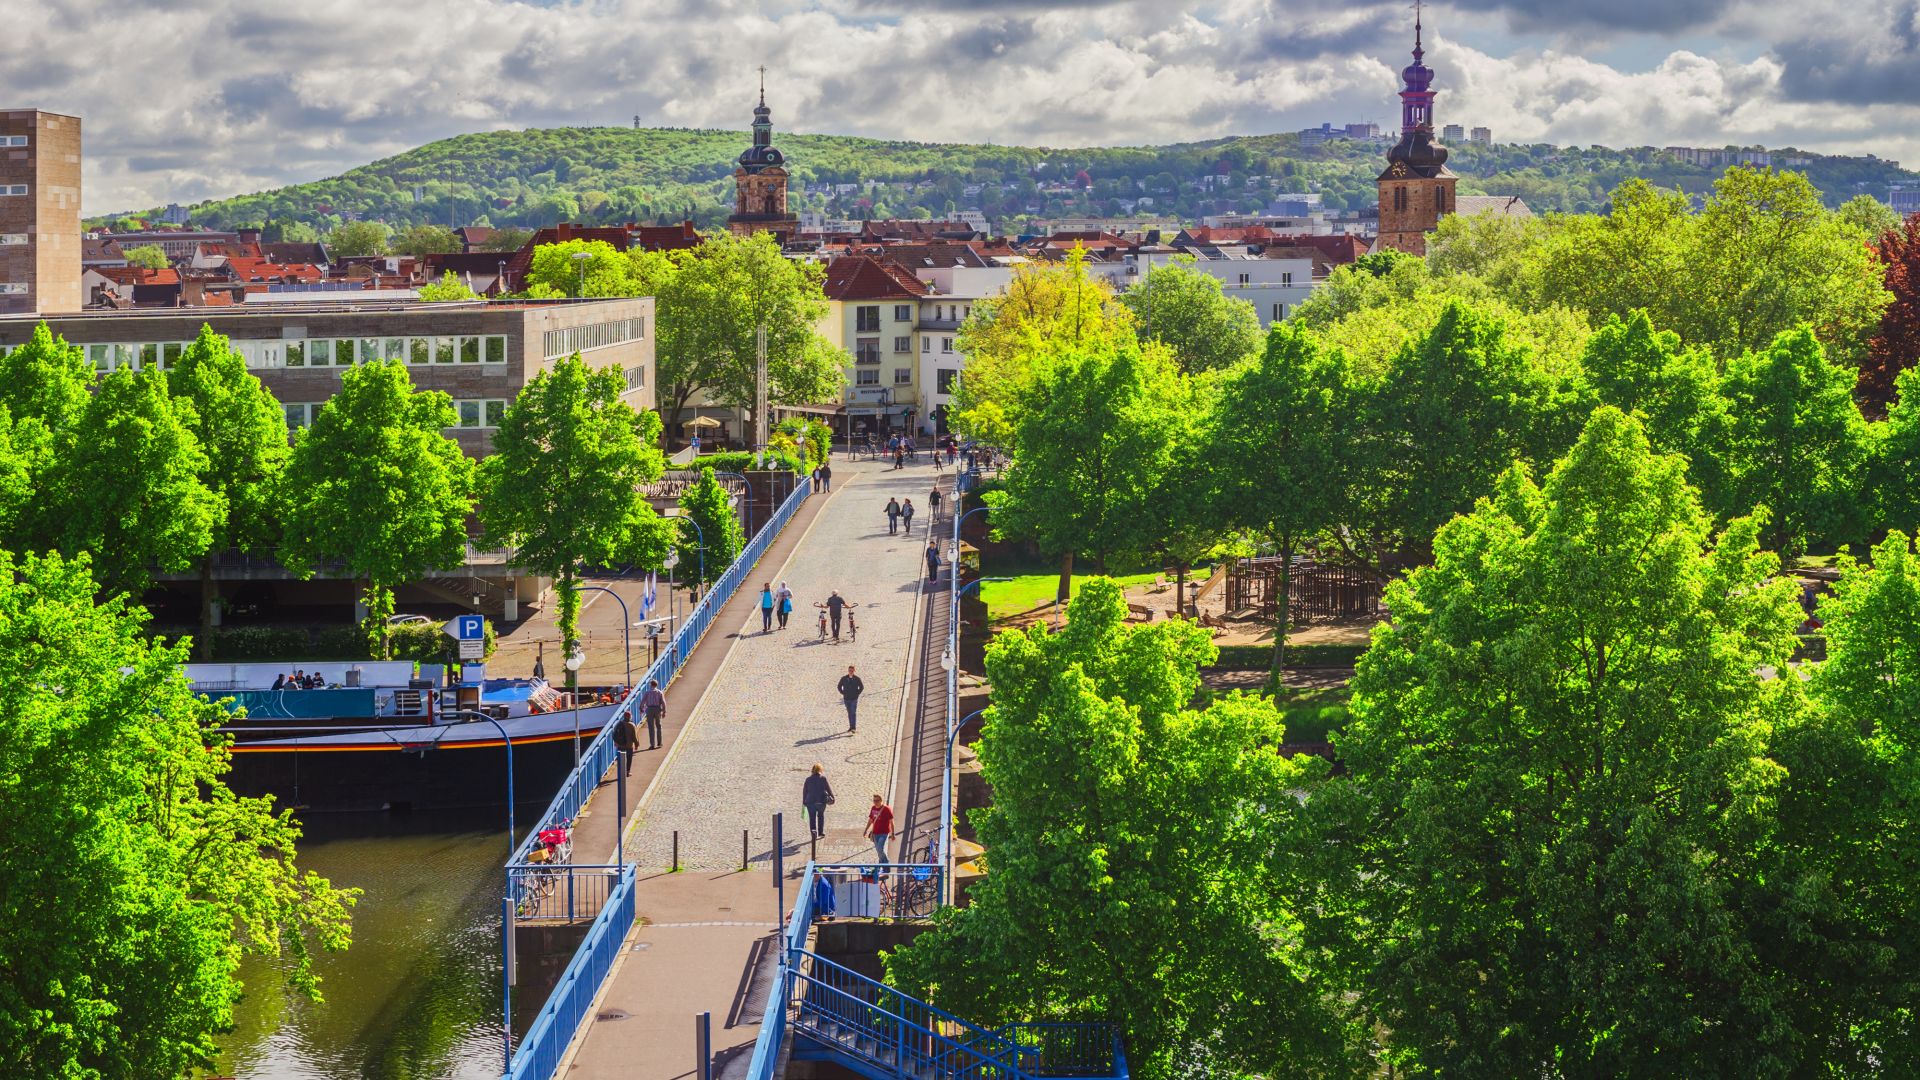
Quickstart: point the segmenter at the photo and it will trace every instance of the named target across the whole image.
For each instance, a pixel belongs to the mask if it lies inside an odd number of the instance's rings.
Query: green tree
[[[169,268],[170,261],[164,250],[157,243],[127,248],[123,253],[129,266],[157,270]]]
[[[1864,242],[1875,243],[1886,233],[1900,229],[1903,218],[1886,203],[1871,195],[1861,194],[1852,197],[1839,208],[1836,214],[1841,221],[1853,229]]]
[[[1305,862],[1300,792],[1313,788],[1328,771],[1322,760],[1273,754],[1284,737],[1281,714],[1269,700],[1233,694],[1195,711],[1198,669],[1217,655],[1206,630],[1180,619],[1129,627],[1122,590],[1108,578],[1083,582],[1059,634],[1040,626],[1000,635],[988,647],[986,668],[995,690],[976,751],[995,798],[971,816],[994,870],[971,886],[966,907],[946,909],[930,930],[885,957],[889,981],[975,1023],[1108,1019],[1121,1026],[1134,1075],[1158,1077],[1207,1074],[1340,1076],[1348,1071],[1336,1001],[1311,974],[1314,962],[1293,931]]]
[[[1908,368],[1897,376],[1897,395],[1885,421],[1871,426],[1870,458],[1865,489],[1873,501],[1877,526],[1920,530],[1920,368]]]
[[[393,610],[392,589],[433,569],[457,565],[465,558],[466,520],[473,506],[474,465],[443,432],[458,421],[450,397],[441,391],[414,391],[404,363],[390,360],[357,364],[341,372],[342,388],[296,437],[281,500],[285,534],[280,556],[287,567],[308,576],[327,563],[339,564],[347,574],[364,582],[365,627],[371,652],[385,658],[387,621]]]
[[[203,661],[212,659],[213,608],[219,594],[213,575],[213,555],[224,550],[260,551],[275,543],[279,535],[280,482],[290,453],[284,409],[248,369],[244,357],[233,350],[228,339],[203,325],[198,338],[166,372],[170,393],[192,405],[185,419],[206,460],[199,481],[224,504],[224,512],[214,523],[210,546],[200,559],[201,619],[195,654]]]
[[[699,480],[685,489],[679,500],[679,506],[683,513],[678,531],[677,552],[681,579],[704,585],[718,580],[738,556],[746,541],[743,528],[733,506],[733,497],[716,478],[711,466],[702,466]]]
[[[509,227],[497,229],[481,243],[480,249],[489,252],[506,253],[519,251],[534,235],[531,230]]]
[[[383,255],[388,253],[388,241],[391,231],[385,224],[375,221],[362,220],[347,222],[341,225],[327,237],[327,246],[330,254],[336,257]]]
[[[138,596],[150,583],[153,568],[177,573],[205,559],[227,510],[225,495],[208,487],[210,459],[193,431],[198,423],[192,403],[172,397],[164,374],[157,370],[120,368],[102,380],[79,419],[72,446],[54,461],[44,499],[64,519],[57,543],[68,554],[90,553],[102,588]]]
[[[461,244],[451,228],[439,225],[422,224],[411,226],[394,237],[389,244],[393,253],[418,257],[426,255],[457,252],[461,250]]]
[[[1731,516],[1764,506],[1770,513],[1765,534],[1768,545],[1784,554],[1802,553],[1810,542],[1839,543],[1855,538],[1866,527],[1858,480],[1868,447],[1866,427],[1851,397],[1855,373],[1830,362],[1810,327],[1786,331],[1762,351],[1744,354],[1727,363],[1724,385],[1730,417],[1726,446],[1727,504],[1720,509]]]
[[[191,692],[180,668],[187,650],[148,638],[144,613],[117,597],[98,604],[86,561],[0,552],[0,665],[32,676],[4,680],[0,691],[0,828],[10,840],[0,850],[0,956],[0,1072],[64,1080],[175,1077],[211,1063],[215,1034],[231,1027],[242,954],[284,958],[295,986],[318,997],[310,951],[348,946],[348,910],[358,895],[296,868],[297,824],[289,813],[274,814],[270,800],[237,798],[223,780],[231,761],[224,737],[213,732],[229,715]]]
[[[579,645],[577,576],[582,565],[608,565],[622,561],[655,566],[665,554],[668,531],[641,493],[641,486],[661,477],[665,461],[657,445],[661,422],[653,412],[637,413],[623,398],[626,380],[618,368],[589,369],[577,353],[535,376],[518,394],[493,433],[493,453],[479,464],[480,517],[489,539],[515,548],[515,564],[555,578],[563,655],[572,655]]]
[[[1221,397],[1212,467],[1220,473],[1221,517],[1274,538],[1281,556],[1272,671],[1273,686],[1279,687],[1290,624],[1291,562],[1302,541],[1341,522],[1346,485],[1343,475],[1348,463],[1343,429],[1351,410],[1346,359],[1340,349],[1323,347],[1309,330],[1280,323],[1270,330],[1262,356],[1232,374]]]
[[[274,243],[317,243],[321,240],[318,232],[312,225],[304,221],[287,219],[275,219],[267,222],[263,229],[263,240]]]
[[[642,295],[642,286],[632,273],[632,265],[624,254],[605,241],[575,239],[537,247],[525,278],[529,295],[557,297],[622,297]]]
[[[770,402],[807,404],[836,399],[843,382],[844,352],[828,346],[815,329],[829,310],[822,290],[823,266],[787,259],[771,234],[762,233],[743,239],[722,232],[707,239],[699,248],[672,252],[633,252],[631,266],[639,291],[656,298],[658,383],[666,390],[660,407],[666,423],[676,425],[689,400],[703,391],[721,403],[751,409],[755,401],[758,330],[766,330]]]
[[[1119,294],[1117,301],[1132,313],[1135,329],[1143,342],[1157,341],[1168,347],[1184,371],[1223,370],[1260,351],[1262,335],[1257,311],[1243,299],[1225,296],[1219,279],[1195,269],[1191,256],[1178,256],[1168,265],[1153,268],[1140,283]]]
[[[1597,402],[1640,414],[1651,444],[1660,453],[1681,453],[1690,461],[1689,478],[1709,506],[1720,506],[1725,482],[1725,441],[1729,420],[1725,400],[1721,397],[1717,364],[1707,349],[1684,347],[1676,334],[1655,330],[1645,312],[1636,312],[1624,321],[1615,315],[1589,339],[1581,360],[1581,370]]]
[[[466,301],[479,299],[478,295],[451,270],[446,270],[439,281],[422,286],[417,290],[419,299],[424,302]]]
[[[1008,444],[1014,461],[1000,489],[986,493],[996,534],[1034,540],[1042,551],[1061,559],[1060,600],[1069,597],[1075,554],[1089,552],[1103,574],[1113,558],[1146,556],[1158,540],[1149,498],[1170,467],[1183,404],[1191,394],[1170,358],[1158,346],[1143,347],[1129,337],[1117,342],[1098,340],[1078,346],[1057,345],[1010,401],[1010,414],[1017,419]]]
[[[1434,561],[1388,588],[1392,621],[1379,627],[1354,679],[1353,720],[1335,741],[1349,778],[1334,781],[1312,804],[1332,831],[1324,840],[1326,895],[1310,899],[1310,939],[1333,951],[1388,1044],[1388,1059],[1411,1073],[1472,1076],[1782,1075],[1777,1056],[1792,1036],[1777,1023],[1796,990],[1755,956],[1763,915],[1744,902],[1748,885],[1769,868],[1770,800],[1783,775],[1767,755],[1767,732],[1796,709],[1796,682],[1762,679],[1760,670],[1786,664],[1800,617],[1794,589],[1757,545],[1755,522],[1742,518],[1716,538],[1677,457],[1654,454],[1638,421],[1603,407],[1541,487],[1515,465],[1469,515],[1445,524],[1434,540]]]
[[[95,369],[87,362],[84,350],[52,335],[45,323],[40,323],[27,344],[0,357],[0,410],[7,416],[4,453],[0,453],[0,475],[6,476],[8,500],[16,493],[27,496],[19,502],[0,502],[0,520],[7,525],[0,546],[16,552],[45,550],[58,544],[67,524],[65,507],[50,472],[55,463],[71,456],[81,419],[91,403]]]

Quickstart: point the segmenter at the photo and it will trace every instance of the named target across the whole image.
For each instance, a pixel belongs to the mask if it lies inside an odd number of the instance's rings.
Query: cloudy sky
[[[36,107],[84,117],[87,213],[214,197],[321,177],[443,136],[502,127],[626,124],[745,128],[753,101],[754,68],[765,63],[777,128],[915,139],[1078,145],[1166,142],[1366,119],[1396,122],[1396,71],[1407,62],[1411,5],[1363,0],[826,0],[752,3],[745,0],[408,0],[398,3],[363,0],[0,0],[8,46],[0,63],[0,107]],[[1920,0],[1442,0],[1426,7],[1428,63],[1438,70],[1438,121],[1490,126],[1499,140],[1638,145],[1751,143],[1887,156],[1920,166]]]

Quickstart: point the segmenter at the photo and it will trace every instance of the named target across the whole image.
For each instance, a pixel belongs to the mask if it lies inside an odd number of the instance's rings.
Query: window
[[[11,147],[24,147],[29,145],[29,137],[24,135],[13,135],[0,138],[0,145]]]
[[[461,363],[480,363],[481,351],[480,339],[475,336],[464,336],[460,339],[460,346],[459,359]]]
[[[28,234],[22,233],[0,233],[0,246],[23,245],[28,243]]]
[[[913,310],[912,305],[895,305],[894,312],[894,320],[901,322],[908,322],[913,320]]]
[[[28,194],[28,185],[24,184],[11,184],[13,185],[0,184],[0,195],[13,196],[23,196]]]
[[[310,403],[283,403],[287,427],[292,430],[307,426],[311,423],[314,415],[318,411],[319,405]]]
[[[1281,275],[1281,285],[1284,287],[1290,287],[1293,283],[1293,276],[1292,272],[1283,272]]]
[[[936,392],[940,394],[952,394],[959,369],[941,368],[936,370]]]
[[[896,336],[894,340],[894,351],[900,353],[911,352],[911,336]]]
[[[432,351],[432,342],[430,338],[422,337],[408,338],[408,348],[407,355],[408,363],[415,365],[425,365],[431,363]]]
[[[912,383],[912,370],[909,368],[896,368],[894,371],[894,377],[893,381],[896,386],[903,385],[908,385]]]
[[[878,333],[880,326],[880,308],[876,305],[856,307],[857,333]]]
[[[86,347],[88,358],[96,370],[103,371],[110,370],[111,362],[111,346],[104,344],[91,344]]]
[[[139,364],[141,368],[156,368],[159,364],[159,347],[157,343],[144,343],[139,346]]]
[[[352,366],[354,362],[354,339],[335,339],[333,343],[333,361],[336,366]]]
[[[405,361],[408,355],[407,342],[404,338],[391,337],[385,339],[381,358]]]
[[[922,337],[922,353],[930,353],[932,345],[932,337]]]
[[[479,427],[482,415],[482,402],[475,400],[462,400],[457,403],[459,412],[459,426],[465,428]]]
[[[862,338],[857,340],[855,351],[855,364],[878,364],[880,360],[879,338]]]
[[[285,367],[305,367],[305,341],[300,339],[290,339],[285,342]]]
[[[359,340],[358,360],[363,363],[372,362],[387,358],[381,351],[381,340],[376,338],[364,338]]]
[[[941,340],[941,351],[944,355],[953,353],[953,338],[944,336]]]
[[[449,337],[438,337],[434,339],[435,345],[434,359],[436,364],[450,364],[454,362],[456,349],[456,339]]]
[[[502,422],[507,406],[506,399],[490,399],[484,402],[484,426],[489,427],[497,427]]]
[[[113,349],[113,368],[115,369],[132,366],[135,361],[137,346],[130,344],[114,344]]]
[[[0,294],[26,294],[29,290],[27,284],[16,282],[0,282]]]
[[[1394,210],[1405,210],[1407,207],[1407,189],[1403,186],[1399,186],[1394,189],[1393,198]]]
[[[1250,273],[1240,273],[1238,276],[1238,284],[1243,285],[1248,285],[1250,282]]]
[[[855,372],[855,386],[873,386],[878,385],[878,370],[860,370]]]
[[[1283,303],[1276,303],[1272,305],[1272,319],[1275,321],[1283,321],[1286,317],[1286,305]]]
[[[482,362],[489,364],[504,364],[506,360],[506,338],[502,336],[489,336],[484,339],[485,350]]]
[[[553,359],[645,337],[645,319],[634,318],[546,331],[543,337],[545,359]],[[502,355],[504,363],[504,339],[502,339]]]
[[[1445,192],[1444,188],[1435,187],[1434,191],[1435,197],[1435,205],[1436,209],[1444,211],[1446,207]]]

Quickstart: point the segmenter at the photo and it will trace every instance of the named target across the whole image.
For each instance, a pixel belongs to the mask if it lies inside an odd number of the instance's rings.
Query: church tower
[[[1431,88],[1434,72],[1423,64],[1420,17],[1417,13],[1413,63],[1403,70],[1404,88],[1401,93],[1403,118],[1401,138],[1388,153],[1388,166],[1378,179],[1379,248],[1425,255],[1426,233],[1434,228],[1442,216],[1455,210],[1456,175],[1446,168],[1448,149],[1435,141],[1432,108],[1435,93]]]
[[[770,111],[764,99],[764,66],[761,70],[760,98],[754,114],[752,145],[739,156],[734,176],[736,187],[736,207],[728,222],[729,232],[742,237],[761,231],[772,231],[784,241],[798,230],[797,217],[787,212],[788,177],[783,154],[771,144]]]

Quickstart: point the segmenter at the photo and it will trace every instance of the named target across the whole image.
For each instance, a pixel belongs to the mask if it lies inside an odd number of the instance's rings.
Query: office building
[[[34,110],[0,111],[0,315],[39,312],[75,312],[81,310],[81,138],[79,118]]]

